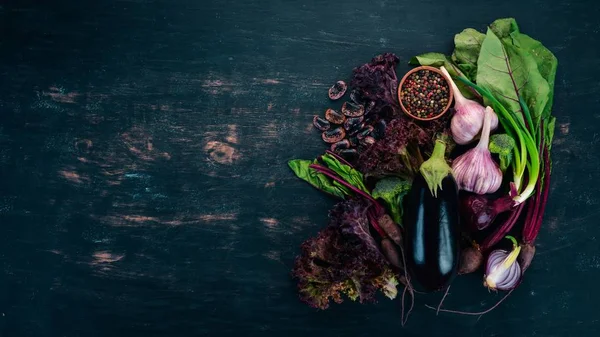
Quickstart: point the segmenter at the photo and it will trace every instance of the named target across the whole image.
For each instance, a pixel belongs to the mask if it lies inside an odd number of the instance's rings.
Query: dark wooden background
[[[600,329],[598,311],[600,184],[600,84],[600,8],[596,1],[385,1],[277,1],[106,0],[100,1],[0,1],[0,336],[364,336],[592,336]],[[313,158],[325,148],[311,125],[311,116],[331,106],[325,91],[336,79],[349,79],[352,69],[380,52],[393,51],[403,59],[398,73],[405,73],[409,56],[428,51],[451,51],[453,35],[466,27],[481,29],[498,17],[515,16],[523,31],[544,42],[560,59],[554,112],[558,119],[551,198],[538,245],[538,254],[522,286],[499,308],[482,319],[434,314],[423,305],[437,302],[441,294],[420,297],[407,327],[401,329],[399,302],[384,300],[372,305],[345,303],[320,313],[299,302],[289,273],[300,243],[323,227],[333,201],[294,177],[285,164],[291,158]],[[470,311],[489,307],[499,296],[485,292],[478,276],[457,279],[446,306]]]

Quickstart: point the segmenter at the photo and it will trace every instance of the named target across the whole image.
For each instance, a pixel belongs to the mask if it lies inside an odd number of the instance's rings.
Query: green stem
[[[505,237],[505,238],[511,240],[513,244],[513,248],[516,248],[518,246],[518,242],[517,241],[513,236],[508,235],[506,236]]]
[[[437,190],[442,188],[442,182],[445,177],[452,174],[452,170],[445,160],[445,155],[446,143],[439,138],[435,143],[434,149],[430,158],[421,165],[420,172],[426,181],[431,193],[435,197],[437,197]]]
[[[526,104],[524,100],[520,95],[519,97],[519,102],[521,106],[521,108],[524,114],[527,121],[529,130],[531,130],[532,135],[534,138],[534,140],[537,140],[536,131],[534,127],[530,111]],[[535,143],[539,144],[538,142]]]
[[[490,99],[494,104],[496,111],[500,111],[505,115],[509,116],[508,120],[510,124],[510,127],[512,127],[517,135],[517,138],[519,142],[520,151],[516,151],[516,146],[515,149],[515,157],[516,161],[515,170],[516,172],[514,180],[518,191],[521,189],[521,181],[525,171],[527,160],[527,147],[526,136],[522,132],[513,118],[510,118],[509,112],[494,97],[490,95]],[[503,124],[504,129],[510,129],[508,128]]]
[[[431,158],[434,158],[443,159],[445,155],[446,145],[446,143],[440,140],[437,140],[432,153]]]

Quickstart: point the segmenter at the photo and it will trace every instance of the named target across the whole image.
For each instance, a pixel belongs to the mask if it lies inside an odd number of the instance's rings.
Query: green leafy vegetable
[[[515,140],[507,134],[497,134],[490,136],[489,151],[498,155],[500,160],[500,167],[503,173],[509,167],[512,161],[513,157],[513,150],[516,145]]]
[[[514,18],[503,18],[495,20],[491,25],[490,23],[490,28],[497,37],[501,39],[505,39],[510,37],[514,33],[520,33],[518,26]]]
[[[362,174],[351,166],[341,163],[340,161],[330,154],[326,154],[320,157],[325,165],[336,173],[347,182],[363,191],[368,193],[368,190],[364,184],[364,178]]]
[[[378,291],[382,292],[391,299],[397,296],[397,277],[379,250],[374,239],[368,231],[368,221],[367,214],[368,202],[358,199],[353,199],[337,204],[330,213],[330,224],[315,237],[304,242],[301,247],[301,254],[296,260],[292,275],[298,280],[298,287],[301,299],[312,307],[323,309],[328,308],[330,301],[342,303],[344,295],[353,300],[358,300],[362,303],[374,300]]]
[[[545,47],[538,41],[533,39],[527,35],[523,34],[513,36],[513,43],[521,48],[521,49],[528,50],[530,54],[536,62],[539,72],[543,78],[547,81],[549,90],[548,100],[542,114],[543,118],[547,118],[550,116],[553,103],[555,80],[558,62],[555,56]]]
[[[318,189],[337,197],[344,198],[349,192],[348,190],[337,185],[328,177],[308,167],[310,165],[318,162],[316,161],[305,160],[299,159],[288,161],[288,165],[300,179],[303,179]]]
[[[401,224],[402,215],[403,215],[402,201],[405,195],[409,192],[411,185],[408,181],[395,177],[387,177],[389,178],[384,178],[378,181],[372,192],[372,196],[377,199],[378,197],[384,201],[388,208],[389,213],[395,223]]]
[[[344,161],[344,159],[333,153],[329,152],[312,162],[307,160],[293,160],[289,162],[289,165],[298,177],[308,182],[319,189],[338,197],[342,198],[349,197],[358,197],[371,203],[374,208],[368,211],[376,219],[381,217],[385,212],[384,207],[372,197],[364,183],[362,174]],[[378,232],[382,237],[386,235],[376,221],[370,222],[374,230]]]
[[[311,161],[309,160],[296,159],[288,162],[289,166],[298,177],[306,181],[318,189],[335,196],[342,198],[352,195],[352,191],[346,186],[309,167],[312,164],[319,164],[318,160]],[[342,163],[336,158],[328,153],[320,157],[324,164],[346,182],[364,192],[369,193],[364,183],[362,174],[350,166]]]
[[[548,100],[542,114],[543,118],[550,116],[553,100],[554,85],[557,67],[558,63],[556,57],[545,47],[538,41],[525,34],[521,33],[517,24],[513,18],[505,18],[494,21],[489,27],[502,42],[507,49],[512,49],[516,48],[522,53],[528,54],[524,56],[535,62],[539,73],[547,83],[549,89]]]
[[[455,45],[455,49],[452,55],[452,60],[463,73],[470,79],[475,79],[477,71],[477,63],[482,43],[485,37],[485,35],[475,29],[467,28],[455,36],[454,41]],[[449,68],[445,66],[447,70]],[[451,75],[455,75],[451,73]]]
[[[531,118],[537,126],[548,101],[549,93],[548,82],[541,76],[535,60],[527,51],[512,44],[504,44],[489,28],[479,56],[476,81],[478,85],[489,90],[502,105],[510,111],[522,114],[528,123],[529,119],[519,102],[522,97],[531,112]],[[489,99],[485,99],[486,105],[492,105]]]
[[[414,56],[409,62],[409,64],[414,65],[419,65],[439,67],[442,66],[449,66],[446,68],[451,68],[451,60],[449,60],[447,56],[441,53],[429,52],[431,53],[420,54],[422,55]]]

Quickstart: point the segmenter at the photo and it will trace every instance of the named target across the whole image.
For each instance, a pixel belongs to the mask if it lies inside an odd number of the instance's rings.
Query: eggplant
[[[458,191],[457,185],[449,170],[436,171],[433,179],[425,179],[433,177],[422,169],[428,164],[425,162],[413,181],[410,191],[404,199],[403,226],[405,230],[405,241],[406,263],[411,276],[426,291],[433,291],[441,289],[449,285],[457,273],[460,258],[459,241],[460,237]],[[438,161],[437,165],[441,165]]]
[[[448,285],[457,273],[459,258],[459,242],[460,236],[458,202],[458,189],[453,177],[449,175],[442,180],[442,189],[437,191],[437,198],[431,193],[427,183],[421,174],[418,174],[414,180],[408,195],[404,198],[405,202],[403,218],[403,224],[405,231],[406,262],[412,276],[425,290],[430,291],[438,290]]]

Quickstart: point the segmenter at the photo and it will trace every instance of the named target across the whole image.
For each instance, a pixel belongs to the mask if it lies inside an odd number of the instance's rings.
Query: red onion
[[[520,252],[521,248],[513,237],[507,235],[507,238],[513,241],[513,250],[509,252],[505,250],[496,250],[489,254],[486,266],[486,273],[484,277],[484,285],[490,289],[495,290],[510,290],[516,287],[519,283],[521,272],[520,264],[516,262]]]
[[[485,195],[470,194],[461,199],[460,209],[462,222],[471,230],[474,231],[482,230],[486,228],[494,221],[498,214],[508,211],[514,204],[514,202],[511,196],[506,195],[497,199],[490,199],[490,197]]]

